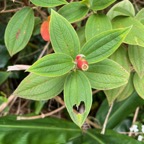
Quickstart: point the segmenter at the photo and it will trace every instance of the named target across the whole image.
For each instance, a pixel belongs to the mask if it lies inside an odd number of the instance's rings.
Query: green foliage
[[[67,0],[42,0],[36,1],[38,0],[30,0],[32,3],[38,6],[45,7],[53,7],[57,6],[68,3],[65,1]]]
[[[64,6],[60,9],[59,10],[58,12],[70,22],[73,23],[71,22],[75,22],[81,20],[83,17],[84,19],[84,17],[88,12],[88,7],[84,4],[83,4],[80,2],[72,2],[74,3],[70,3]]]
[[[65,74],[64,76],[56,77],[44,77],[33,74],[30,74],[24,79],[15,91],[14,94],[15,96],[19,96],[23,98],[37,100],[46,100],[51,98],[59,94],[63,89],[65,77]]]
[[[0,10],[1,15],[0,22],[0,69],[0,103],[7,102],[7,95],[14,91],[12,96],[19,97],[14,106],[10,105],[3,115],[11,113],[27,114],[33,116],[30,118],[36,118],[34,116],[42,113],[39,117],[43,117],[48,112],[54,109],[59,113],[56,116],[66,119],[71,119],[75,124],[67,122],[61,119],[47,118],[43,120],[17,121],[13,118],[6,117],[0,119],[0,143],[5,144],[9,143],[16,144],[22,143],[27,144],[56,144],[60,143],[71,144],[77,143],[90,144],[98,143],[99,144],[114,144],[141,143],[129,137],[117,133],[120,132],[129,132],[130,125],[133,124],[133,113],[138,106],[139,108],[139,114],[137,118],[137,123],[141,126],[144,121],[143,113],[144,97],[144,34],[144,10],[140,1],[134,2],[127,0],[118,1],[114,0],[82,0],[78,1],[62,0],[30,0],[30,2],[25,0],[19,3],[6,2],[7,9]],[[30,73],[28,76],[22,72],[13,72],[9,73],[5,72],[8,65],[16,65],[24,63],[31,66],[25,71]],[[46,24],[44,33],[50,38],[46,44],[40,36],[40,33],[43,28],[42,25],[45,20]],[[59,105],[65,105],[67,111],[60,112]],[[86,127],[86,122],[94,127],[85,131]],[[131,135],[137,139],[141,133]],[[18,70],[19,66],[14,66],[13,69]],[[100,134],[102,128],[104,135]],[[24,109],[21,113],[20,106]],[[20,68],[25,69],[24,64]],[[56,96],[55,100],[49,100]],[[5,29],[5,24],[9,21]],[[12,10],[12,14],[8,13]],[[27,107],[24,106],[28,103]],[[2,36],[4,33],[4,39]]]
[[[96,35],[100,34],[100,33],[105,31],[113,29],[112,28],[112,27],[111,23],[109,19],[106,15],[102,14],[94,14],[90,16],[87,21],[86,26],[85,32],[86,38],[87,41]]]
[[[30,39],[34,26],[34,14],[32,9],[28,7],[25,7],[16,13],[9,22],[7,28],[6,27],[5,38],[5,43],[10,55],[12,56],[23,49],[27,44]]]
[[[30,72],[37,74],[41,76],[54,77],[63,75],[67,73],[74,68],[74,63],[72,59],[69,55],[57,53],[56,54],[52,54],[45,56],[39,60],[34,63],[28,70]]]
[[[77,71],[75,72],[71,72],[73,73],[69,74],[66,80],[64,87],[64,98],[66,105],[68,111],[73,121],[80,127],[82,126],[85,121],[88,114],[90,110],[92,103],[92,96],[91,87],[88,79],[81,71]],[[84,107],[84,111],[80,112],[76,114],[73,110],[74,105],[79,111],[82,108],[80,107]],[[83,102],[83,104],[80,103]]]

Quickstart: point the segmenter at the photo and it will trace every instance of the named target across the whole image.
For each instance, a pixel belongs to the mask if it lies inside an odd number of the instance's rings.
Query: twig
[[[50,116],[60,111],[65,108],[65,105],[64,105],[59,108],[51,112],[44,114],[40,114],[42,115],[28,117],[19,116],[18,115],[17,120],[30,120],[35,119],[44,118],[48,116]]]
[[[4,10],[0,11],[0,13],[8,13],[15,12],[21,9],[22,8],[16,8],[16,9]]]
[[[10,95],[7,101],[7,102],[2,103],[0,106],[0,112],[2,112],[8,105],[15,97],[14,95]]]
[[[135,123],[138,116],[139,111],[139,107],[137,107],[135,111],[134,117],[133,118],[132,125]],[[133,133],[130,131],[128,136],[132,136]]]
[[[47,42],[42,51],[38,58],[39,59],[43,56],[45,52],[48,48],[49,44],[49,42]]]
[[[27,65],[16,65],[12,66],[8,66],[7,72],[8,71],[15,71],[26,70],[31,66]]]
[[[102,90],[94,90],[92,93],[93,95],[99,92],[100,91]]]
[[[109,117],[113,107],[113,103],[112,103],[109,109],[105,119],[101,133],[101,134],[105,134],[106,127],[108,120]]]

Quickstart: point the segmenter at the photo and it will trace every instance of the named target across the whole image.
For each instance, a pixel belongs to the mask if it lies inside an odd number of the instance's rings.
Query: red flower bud
[[[42,38],[46,41],[50,41],[49,27],[50,17],[50,15],[47,20],[48,21],[44,21],[41,26],[40,31]]]
[[[80,69],[84,71],[88,70],[89,67],[88,62],[82,57],[86,57],[84,55],[80,54],[76,56],[76,60],[75,61],[78,69]]]

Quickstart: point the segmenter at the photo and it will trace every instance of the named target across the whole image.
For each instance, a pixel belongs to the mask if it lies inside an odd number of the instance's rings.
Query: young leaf
[[[132,74],[129,78],[128,83],[126,85],[113,89],[109,90],[105,90],[104,92],[106,95],[109,105],[113,103],[112,102],[116,101],[114,100],[121,101],[125,99],[131,95],[134,90],[133,81],[133,76]]]
[[[59,9],[58,13],[62,15],[64,17],[70,22],[73,23],[71,22],[75,22],[81,20],[88,12],[88,7],[84,4],[83,4],[80,2],[73,2],[71,3],[70,3],[66,5]]]
[[[67,4],[67,1],[65,0],[30,0],[32,3],[38,6],[45,7],[53,7],[65,4]]]
[[[116,4],[108,11],[107,15],[111,20],[116,17],[119,16],[130,16],[134,17],[135,15],[135,10],[133,4],[128,0],[124,0]]]
[[[95,10],[102,10],[106,8],[110,5],[116,1],[117,0],[90,0],[90,9]]]
[[[136,19],[131,17],[115,17],[117,18],[113,19],[112,24],[113,24],[113,28],[125,28],[131,26],[132,26],[131,30],[130,31],[124,40],[125,43],[132,45],[136,45],[143,46],[144,48],[144,34],[143,36],[144,30],[144,25]]]
[[[121,66],[117,63],[112,60],[108,59],[106,59],[98,63],[90,65],[89,68],[86,72],[84,72],[88,78],[91,84],[92,88],[103,90],[116,88],[126,84],[128,81],[129,77],[129,73]]]
[[[114,53],[110,56],[110,60],[111,59],[115,61],[125,68],[128,72],[130,72],[130,68],[131,66],[130,62],[128,58],[128,52],[125,46],[123,45],[122,45],[114,52],[116,53]]]
[[[73,73],[69,74],[65,82],[64,87],[64,98],[66,107],[69,113],[72,120],[80,127],[82,126],[85,121],[88,114],[90,110],[92,103],[92,93],[90,84],[86,76],[81,71],[77,71],[75,72],[71,72]],[[74,112],[73,108],[76,107],[78,111],[78,113]]]
[[[50,78],[51,77],[44,77],[33,74],[30,74],[23,80],[14,92],[14,95],[20,97],[27,99],[38,100],[47,100],[52,98],[57,95],[63,90],[65,78],[66,78],[66,75],[63,76]]]
[[[16,13],[9,22],[6,29],[5,34],[5,43],[10,55],[12,56],[23,49],[27,44],[31,37],[34,26],[34,14],[32,9],[28,7],[25,7]]]
[[[137,14],[135,18],[143,24],[144,24],[144,8],[142,8]]]
[[[111,30],[106,32],[100,33],[102,34],[97,35],[88,41],[82,48],[80,53],[85,55],[87,60],[89,63],[90,64],[95,63],[101,61],[105,59],[115,52],[116,50],[121,44],[128,33],[129,33],[130,29],[131,28],[127,28],[125,29],[121,29]]]
[[[86,27],[85,31],[86,39],[87,41],[96,35],[101,34],[99,33],[109,30],[113,29],[112,28],[112,27],[111,23],[109,19],[106,15],[102,14],[95,14],[91,15],[88,19],[87,24],[86,22]]]
[[[63,75],[67,73],[72,69],[73,69],[74,65],[73,58],[68,55],[60,53],[56,53],[54,54],[50,54],[41,58],[41,59],[35,62],[27,71],[34,73],[41,76],[54,77]]]
[[[144,75],[144,47],[136,46],[129,45],[128,51],[129,57],[130,60],[133,66],[133,67],[138,74],[141,79]]]
[[[53,48],[55,52],[59,52],[67,54],[71,56],[75,59],[76,55],[79,54],[80,44],[79,39],[74,29],[68,21],[63,17],[54,11],[52,11],[50,23],[50,36]]]
[[[137,73],[135,73],[134,78],[133,80],[135,89],[139,96],[143,99],[144,99],[144,77],[140,78]]]

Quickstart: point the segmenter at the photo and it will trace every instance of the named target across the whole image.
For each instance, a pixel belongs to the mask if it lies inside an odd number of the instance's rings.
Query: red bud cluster
[[[78,69],[80,69],[84,71],[88,70],[89,66],[88,63],[84,58],[85,56],[81,54],[79,54],[78,56],[77,54],[75,61]]]
[[[42,37],[45,41],[50,41],[49,27],[50,20],[50,16],[49,15],[48,19],[41,24],[40,32]]]

